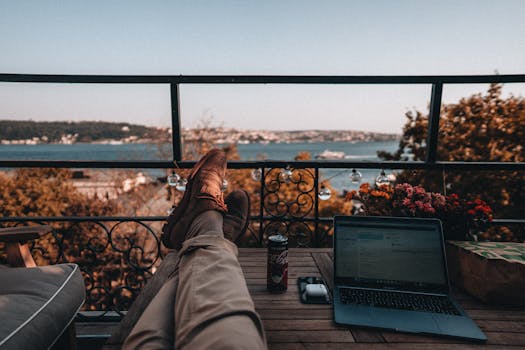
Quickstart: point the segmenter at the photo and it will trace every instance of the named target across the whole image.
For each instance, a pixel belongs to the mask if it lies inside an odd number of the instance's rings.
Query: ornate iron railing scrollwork
[[[166,216],[151,217],[0,217],[0,226],[36,224],[51,224],[55,229],[51,235],[44,236],[31,244],[32,252],[38,264],[53,264],[65,262],[73,262],[79,264],[85,280],[87,297],[84,309],[92,312],[89,317],[82,313],[81,320],[118,319],[131,304],[146,282],[152,275],[165,253],[159,238],[160,227]],[[318,194],[318,189],[320,182],[318,168],[295,168],[290,179],[283,179],[280,175],[282,168],[264,168],[258,193],[260,206],[252,211],[247,232],[240,240],[241,247],[265,247],[268,236],[278,233],[286,235],[289,239],[290,247],[332,247],[333,227],[331,217],[320,217]],[[494,220],[493,225],[514,226],[524,231],[525,227],[523,220],[507,220]]]
[[[94,311],[114,311],[120,314],[129,307],[157,266],[162,258],[163,252],[156,230],[151,225],[166,219],[162,217],[130,218],[95,218],[91,217],[36,218],[27,217],[23,218],[0,218],[0,225],[5,226],[28,224],[51,224],[54,228],[52,234],[43,237],[31,243],[31,251],[38,263],[43,265],[70,262],[77,263],[83,275],[86,287],[86,302],[83,310]],[[99,313],[96,318],[104,318],[105,313]]]
[[[295,169],[287,181],[282,179],[279,167],[267,170],[265,177],[265,181],[263,184],[263,196],[264,214],[279,218],[283,217],[302,218],[311,215],[315,204],[314,195],[314,175],[310,169]]]

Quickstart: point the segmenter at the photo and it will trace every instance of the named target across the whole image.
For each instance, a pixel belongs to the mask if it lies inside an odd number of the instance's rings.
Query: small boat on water
[[[317,155],[315,155],[315,159],[344,159],[345,157],[345,153],[341,151],[336,151],[324,150],[323,152]]]

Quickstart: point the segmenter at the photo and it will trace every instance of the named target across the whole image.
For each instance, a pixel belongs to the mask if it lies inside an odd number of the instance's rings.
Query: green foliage
[[[0,140],[22,140],[46,136],[49,142],[58,142],[65,135],[74,135],[78,133],[77,142],[90,142],[100,140],[115,139],[119,140],[133,135],[141,138],[152,139],[167,138],[166,133],[150,127],[125,123],[113,123],[97,121],[67,122],[46,122],[22,121],[0,120]]]

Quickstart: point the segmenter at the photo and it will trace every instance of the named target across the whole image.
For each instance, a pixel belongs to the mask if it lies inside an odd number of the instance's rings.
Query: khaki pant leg
[[[243,273],[237,259],[238,251],[235,245],[221,236],[209,235],[200,235],[185,242],[180,252],[179,275],[179,282],[175,305],[175,313],[176,347],[189,349],[224,348],[235,349],[239,348],[266,349],[266,342],[263,327],[247,288]]]
[[[174,323],[174,318],[173,311],[175,303],[176,292],[178,285],[178,275],[176,274],[168,279],[146,308],[141,316],[126,339],[122,349],[125,350],[138,349],[142,350],[165,349],[173,349]]]
[[[266,345],[254,325],[253,321],[249,316],[243,315],[235,315],[222,318],[212,323],[200,331],[200,333],[186,344],[185,348],[191,349],[238,350],[266,349]]]

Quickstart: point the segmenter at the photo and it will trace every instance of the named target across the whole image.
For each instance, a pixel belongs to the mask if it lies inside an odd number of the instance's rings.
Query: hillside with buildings
[[[17,121],[2,120],[0,124],[0,143],[5,144],[39,144],[46,143],[63,144],[86,143],[148,143],[171,142],[171,128],[151,127],[126,123],[90,122],[51,122]],[[205,139],[217,144],[279,143],[314,142],[345,142],[390,141],[399,139],[399,134],[392,134],[350,130],[305,130],[283,131],[253,130],[219,127],[212,127],[204,129],[181,129],[182,142],[191,142]]]

